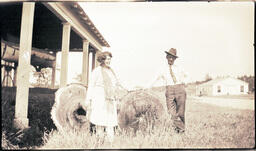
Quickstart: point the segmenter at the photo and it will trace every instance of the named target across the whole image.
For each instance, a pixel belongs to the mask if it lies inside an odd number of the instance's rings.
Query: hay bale
[[[88,130],[88,124],[89,122],[86,117],[87,113],[86,109],[84,109],[82,104],[85,100],[86,94],[86,87],[80,84],[75,83],[59,89],[58,90],[55,94],[55,103],[52,109],[51,114],[52,119],[58,130],[62,131],[66,129],[87,130]]]
[[[140,90],[136,90],[138,91],[133,91],[131,92],[122,99],[120,107],[120,112],[118,115],[119,125],[121,129],[126,129],[133,128],[135,132],[139,129],[142,130],[149,126],[153,126],[160,122],[166,114],[165,113],[164,106],[160,99],[155,95],[148,92],[150,91]]]
[[[120,128],[126,130],[132,128],[135,132],[139,129],[142,130],[149,126],[153,126],[160,122],[166,116],[165,103],[162,98],[148,90],[138,90],[136,91],[131,91],[121,99],[120,104],[118,107],[118,123]],[[59,89],[55,94],[55,103],[52,109],[51,114],[53,121],[56,126],[58,130],[62,131],[66,129],[75,129],[85,131],[89,131],[89,121],[87,117],[86,117],[89,110],[84,109],[83,105],[82,105],[85,100],[86,94],[86,89],[83,85],[77,84],[71,84],[71,85]],[[124,91],[122,97],[125,93]]]

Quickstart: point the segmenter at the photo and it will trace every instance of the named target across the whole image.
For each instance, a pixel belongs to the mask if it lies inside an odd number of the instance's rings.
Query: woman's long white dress
[[[117,126],[118,122],[117,121],[117,110],[116,101],[106,101],[105,98],[104,83],[102,75],[102,67],[100,66],[93,70],[90,76],[87,93],[86,96],[86,101],[90,101],[91,99],[91,111],[89,117],[90,122],[96,125],[101,126]],[[104,69],[109,76],[111,80],[113,86],[116,86],[118,81],[115,76],[111,71],[111,70],[104,68]]]

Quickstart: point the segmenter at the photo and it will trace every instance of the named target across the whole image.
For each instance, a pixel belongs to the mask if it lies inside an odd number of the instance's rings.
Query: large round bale
[[[158,97],[148,91],[142,90],[138,90],[136,91],[132,91],[121,100],[120,109],[118,116],[119,125],[121,129],[128,129],[132,128],[135,133],[138,129],[143,130],[145,130],[149,125],[152,128],[161,121],[166,114],[165,115],[164,105]]]
[[[52,109],[51,114],[53,121],[56,126],[58,130],[62,131],[66,129],[77,130],[81,130],[85,131],[88,130],[88,125],[89,121],[87,119],[86,114],[87,116],[87,112],[83,107],[83,105],[82,105],[85,100],[86,94],[86,87],[80,84],[75,83],[59,89],[58,90],[55,94],[55,103]]]

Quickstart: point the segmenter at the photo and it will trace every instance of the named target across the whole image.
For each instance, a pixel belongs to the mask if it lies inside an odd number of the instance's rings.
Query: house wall
[[[237,80],[233,78],[228,78],[224,80],[217,83],[212,84],[211,86],[210,84],[208,85],[206,84],[200,85],[196,87],[196,94],[197,96],[204,95],[209,96],[214,95],[212,96],[225,95],[234,95],[247,94],[249,89],[249,87],[248,83],[238,80]],[[241,92],[241,88],[242,84],[244,87],[244,92]],[[218,86],[222,87],[220,92],[218,92]]]
[[[196,88],[196,96],[199,96],[200,95],[200,91],[202,91],[202,87],[199,85],[197,85]]]
[[[197,86],[196,89],[196,94],[197,96],[204,95],[212,95],[212,91],[213,91],[211,86],[209,85],[200,85],[202,86]]]
[[[223,81],[222,81],[213,85],[213,95],[234,95],[247,94],[248,92],[248,84],[244,82],[238,80],[232,79],[228,79]],[[244,92],[241,92],[241,86],[244,86]],[[218,92],[218,86],[222,87],[221,88],[221,92]]]

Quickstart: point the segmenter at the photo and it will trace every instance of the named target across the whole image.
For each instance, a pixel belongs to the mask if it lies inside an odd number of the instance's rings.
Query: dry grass
[[[118,131],[113,144],[111,144],[103,139],[98,137],[89,135],[88,131],[82,131],[70,130],[67,132],[62,134],[54,129],[51,131],[52,126],[53,127],[50,116],[50,107],[54,98],[52,92],[45,92],[45,94],[32,93],[30,96],[29,113],[31,128],[23,134],[19,134],[18,137],[13,137],[11,129],[11,123],[14,113],[14,105],[15,95],[9,95],[4,91],[2,90],[2,104],[2,149],[20,149],[24,147],[24,148],[49,149],[97,149],[106,148],[110,149],[137,148],[202,148],[206,149],[221,148],[251,148],[255,146],[255,113],[251,110],[242,110],[216,106],[198,102],[190,98],[187,99],[186,110],[186,130],[185,134],[179,135],[173,132],[170,119],[168,118],[162,122],[157,123],[155,130],[149,129],[139,130],[135,136],[131,131],[126,132]],[[153,90],[156,95],[164,102],[164,95],[161,90]],[[13,140],[16,141],[19,136],[23,145],[13,144]],[[43,132],[45,126],[49,132]],[[39,141],[38,139],[42,139],[44,142]],[[31,142],[32,139],[35,142]]]
[[[207,96],[205,97],[216,98],[220,98],[233,99],[237,99],[250,100],[254,100],[254,94],[252,93],[250,94],[236,95],[227,95],[213,96]]]
[[[71,131],[61,134],[57,131],[53,131],[49,136],[44,138],[45,144],[40,149],[72,149],[76,148],[83,149],[100,149],[105,148],[109,149],[138,148],[202,148],[206,149],[221,148],[253,148],[255,144],[255,127],[254,112],[249,110],[237,110],[229,108],[220,107],[199,103],[193,100],[187,100],[186,111],[186,130],[185,134],[175,134],[171,127],[171,122],[168,118],[163,122],[157,124],[157,128],[153,130],[149,129],[143,131],[139,130],[135,137],[131,131],[125,132],[118,131],[118,132],[112,145],[104,139],[89,135],[88,132],[81,132]]]

